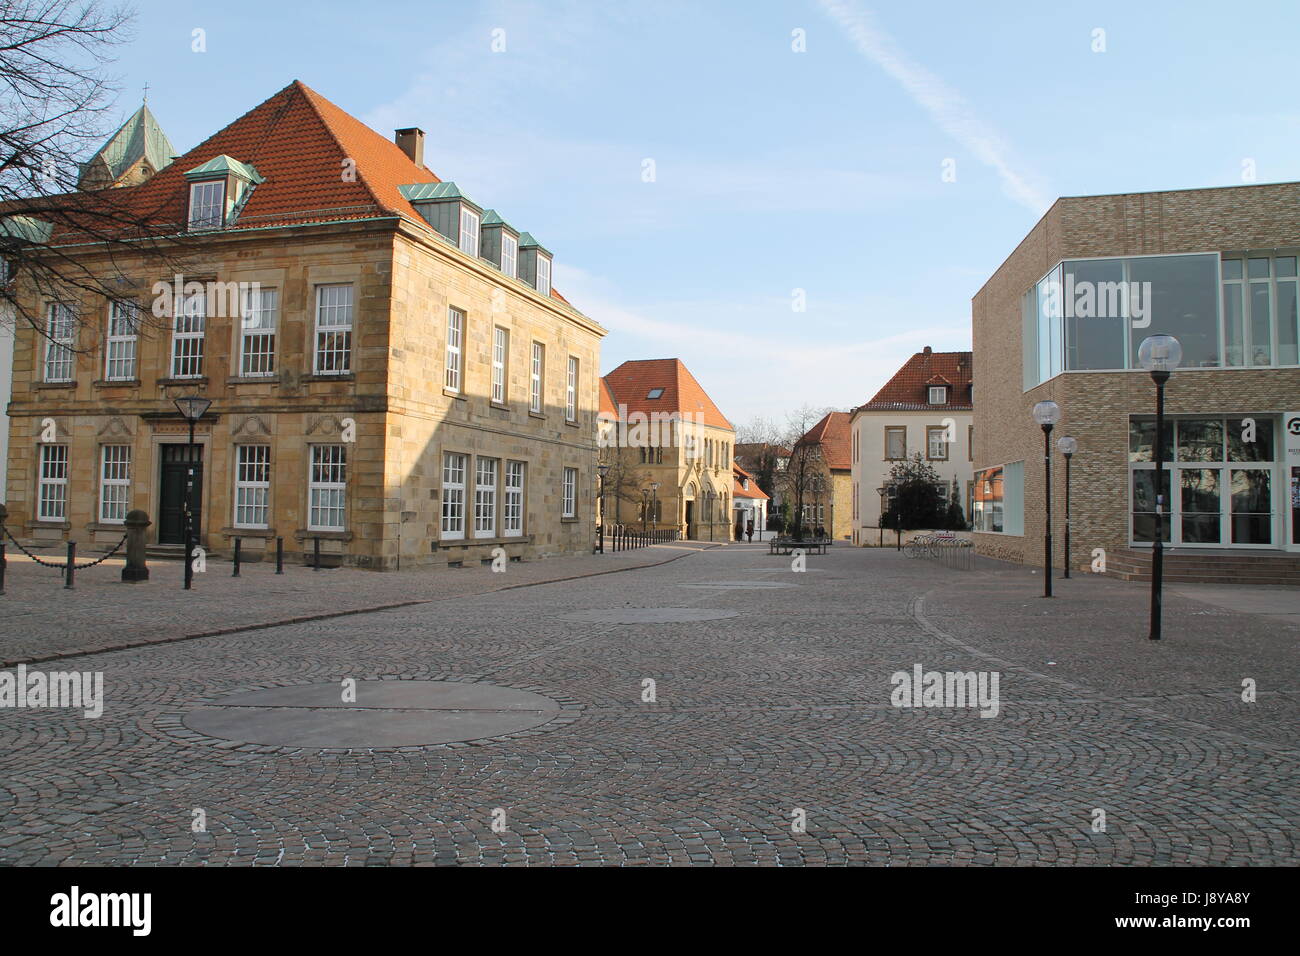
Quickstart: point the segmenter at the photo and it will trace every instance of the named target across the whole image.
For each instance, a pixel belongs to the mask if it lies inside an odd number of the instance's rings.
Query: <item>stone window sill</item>
[[[72,526],[70,522],[66,521],[40,520],[35,520],[24,523],[23,528],[27,532],[42,530],[70,531]]]
[[[462,401],[466,400],[466,396],[459,390],[444,387],[442,390],[443,395],[449,397]]]
[[[533,540],[532,534],[506,537],[484,538],[450,539],[434,542],[435,549],[439,547],[445,550],[456,548],[462,549],[480,546],[493,546],[513,544],[531,544]]]
[[[97,388],[113,388],[117,387],[128,388],[139,388],[141,384],[140,379],[122,380],[109,380],[105,379],[92,381],[92,387]]]
[[[66,382],[42,382],[34,383],[32,387],[37,390],[57,390],[61,389],[74,390],[78,384],[75,380]]]
[[[157,381],[158,387],[194,387],[205,388],[208,383],[207,375],[198,377],[174,378],[162,378]]]
[[[305,375],[301,377],[300,381],[305,382],[355,382],[355,377],[354,373],[348,372],[349,373],[331,374],[315,374]]]
[[[224,527],[220,529],[220,533],[227,538],[260,538],[269,540],[277,537],[275,529],[257,528]]]
[[[322,540],[349,542],[355,537],[351,531],[318,531],[303,529],[297,529],[294,533],[295,540],[302,541],[318,538]]]
[[[277,385],[281,383],[278,374],[263,376],[235,376],[226,378],[226,385],[245,385],[268,384]]]

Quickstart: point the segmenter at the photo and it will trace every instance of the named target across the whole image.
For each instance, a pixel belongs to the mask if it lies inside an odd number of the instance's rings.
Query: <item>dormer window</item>
[[[502,232],[501,269],[504,274],[513,278],[517,276],[518,241],[513,235]]]
[[[188,226],[190,230],[219,229],[224,223],[225,199],[225,180],[220,180],[191,183],[190,196]]]
[[[479,231],[480,219],[478,213],[462,204],[460,211],[459,249],[477,258],[479,254]]]
[[[221,154],[184,174],[189,184],[188,230],[195,231],[220,229],[235,222],[256,186],[265,181],[255,168],[228,155]]]
[[[661,398],[664,392],[664,388],[652,388],[647,395],[647,400],[652,400]]]
[[[929,405],[943,405],[947,404],[947,390],[946,386],[938,385],[940,386],[929,386]]]
[[[537,281],[536,288],[543,295],[549,296],[551,291],[551,260],[544,256],[539,255],[537,259]]]

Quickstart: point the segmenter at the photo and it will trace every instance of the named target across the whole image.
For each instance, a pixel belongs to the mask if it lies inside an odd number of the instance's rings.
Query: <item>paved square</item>
[[[458,592],[430,603],[74,657],[31,667],[104,672],[106,705],[99,720],[65,710],[0,709],[0,864],[573,864],[1296,864],[1298,782],[1297,627],[1283,616],[1251,615],[1176,593],[1167,597],[1164,642],[1145,641],[1143,587],[1086,576],[1058,582],[1056,599],[1041,599],[1041,578],[1028,569],[981,561],[974,572],[951,571],[895,552],[834,548],[800,575],[763,546],[728,545],[655,566],[514,589]],[[203,733],[193,715],[269,703],[264,697],[230,698],[272,688],[272,706],[340,710],[320,695],[346,681],[438,681],[553,700],[555,717],[515,733],[433,745],[359,748],[247,743]],[[894,707],[891,674],[926,670],[999,673],[998,716],[958,707]],[[40,633],[5,620],[0,645],[37,646]],[[371,700],[396,713],[425,705],[397,688]],[[1258,683],[1255,703],[1241,700],[1244,680]],[[125,608],[110,626],[126,637]]]

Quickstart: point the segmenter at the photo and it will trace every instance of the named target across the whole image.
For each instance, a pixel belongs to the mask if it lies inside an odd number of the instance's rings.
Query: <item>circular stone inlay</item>
[[[699,622],[723,619],[738,616],[738,611],[721,609],[667,607],[669,608],[626,608],[596,609],[576,612],[563,616],[563,620],[591,623],[620,624],[661,624]]]
[[[751,590],[789,588],[798,587],[794,584],[771,581],[753,580],[745,581],[727,581],[687,584],[679,584],[678,587],[697,589],[728,589]]]
[[[481,683],[373,680],[356,682],[355,702],[342,700],[342,682],[277,687],[230,696],[188,712],[183,721],[189,729],[212,737],[272,746],[350,748],[421,746],[500,736],[537,727],[555,718],[561,710],[558,702],[535,693]]]

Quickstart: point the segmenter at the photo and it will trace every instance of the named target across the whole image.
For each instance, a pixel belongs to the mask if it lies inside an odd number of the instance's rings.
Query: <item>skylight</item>
[[[661,398],[664,392],[664,388],[652,388],[647,395],[647,400],[651,400]]]

